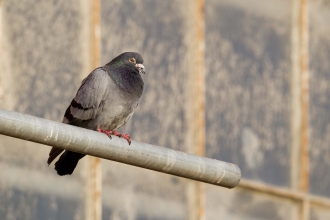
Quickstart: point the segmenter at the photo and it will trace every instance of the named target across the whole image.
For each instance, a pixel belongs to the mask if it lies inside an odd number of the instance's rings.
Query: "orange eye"
[[[129,62],[133,63],[137,63],[136,62],[135,58],[131,58],[130,57]]]

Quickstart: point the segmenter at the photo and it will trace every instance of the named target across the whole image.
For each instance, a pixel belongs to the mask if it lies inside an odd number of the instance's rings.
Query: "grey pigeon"
[[[114,135],[124,138],[130,143],[130,136],[127,134],[121,134],[115,130],[123,126],[132,116],[137,106],[143,91],[144,83],[141,74],[146,72],[143,63],[143,59],[140,54],[133,52],[125,52],[115,58],[107,64],[94,70],[83,80],[79,89],[66,111],[62,122],[67,124],[101,132],[109,136]],[[55,169],[59,175],[68,175],[72,174],[79,160],[86,155],[66,150],[55,164]],[[53,147],[49,154],[48,165],[59,155],[65,150]]]

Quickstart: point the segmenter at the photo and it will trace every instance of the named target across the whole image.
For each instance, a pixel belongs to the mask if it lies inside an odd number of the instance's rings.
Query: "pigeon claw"
[[[130,135],[128,134],[123,134],[122,133],[121,138],[123,138],[128,141],[128,142],[130,146],[131,142]]]
[[[105,134],[111,139],[111,134],[114,133],[110,130],[104,130],[98,129],[98,131]]]
[[[122,137],[122,134],[116,131],[113,131],[112,134],[119,137]]]
[[[116,131],[108,130],[104,130],[98,129],[98,131],[105,134],[106,134],[110,139],[112,134],[113,135],[120,137],[118,138],[123,138],[128,141],[128,142],[130,146],[131,142],[130,135],[128,134],[122,134]]]
[[[112,134],[121,138],[123,138],[128,141],[129,145],[131,144],[130,135],[128,134],[122,134],[118,132],[114,131],[113,132]]]

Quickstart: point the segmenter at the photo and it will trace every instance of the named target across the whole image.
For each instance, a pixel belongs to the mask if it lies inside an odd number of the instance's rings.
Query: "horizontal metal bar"
[[[198,156],[166,148],[138,142],[132,141],[131,145],[128,145],[127,141],[116,137],[109,138],[105,135],[101,133],[49,120],[0,109],[0,134],[9,136],[73,151],[136,166],[186,178],[229,188],[233,188],[239,183],[241,176],[241,171],[237,165],[228,163],[213,159]]]
[[[253,181],[252,180],[242,179],[240,182],[239,187],[241,188],[255,191],[272,195],[280,197],[288,198],[293,200],[297,200],[299,201],[304,199],[305,197],[304,193],[291,189],[279,187],[272,185],[262,183]]]
[[[313,195],[307,192],[302,192],[295,189],[286,188],[280,187],[273,185],[262,183],[250,180],[245,179],[241,179],[239,184],[238,187],[242,189],[248,190],[252,190],[261,193],[269,194],[270,195],[293,200],[297,202],[309,201],[312,205],[316,206],[320,206],[330,208],[330,198],[325,197],[321,196]]]

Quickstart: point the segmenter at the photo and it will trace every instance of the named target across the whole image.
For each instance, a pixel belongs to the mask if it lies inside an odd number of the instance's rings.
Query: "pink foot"
[[[106,134],[110,139],[112,134],[113,135],[117,136],[121,138],[123,138],[128,141],[129,145],[131,144],[130,135],[128,134],[122,134],[116,131],[108,130],[104,130],[98,129],[98,131],[105,134]]]
[[[130,146],[131,142],[130,135],[128,134],[120,134],[121,136],[119,137],[123,138],[128,141],[128,142]]]
[[[105,134],[110,138],[111,138],[112,131],[110,130],[105,130],[97,129],[97,131]]]

